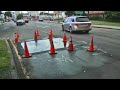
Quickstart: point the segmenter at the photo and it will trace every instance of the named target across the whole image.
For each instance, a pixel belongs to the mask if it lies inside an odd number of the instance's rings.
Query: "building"
[[[89,15],[97,15],[104,14],[105,11],[89,11]]]
[[[44,11],[40,12],[39,18],[42,18],[44,20],[48,20],[53,19],[53,13],[51,13],[48,11]]]
[[[105,11],[89,11],[88,14],[89,18],[92,19],[104,19],[105,17],[104,18],[105,14],[104,16]]]
[[[58,19],[59,17],[59,19],[63,18],[63,15],[65,15],[63,11],[54,11],[53,14],[54,14],[53,17],[54,19]]]
[[[32,20],[38,20],[39,16],[39,11],[28,11],[30,16]]]
[[[19,11],[15,11],[16,16],[22,12]]]
[[[23,13],[23,19],[29,19],[30,17],[29,13]]]

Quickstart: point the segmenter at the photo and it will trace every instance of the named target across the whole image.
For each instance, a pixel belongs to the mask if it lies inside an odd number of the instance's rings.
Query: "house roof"
[[[105,12],[103,11],[89,11],[89,14],[94,15],[99,14],[103,14]]]

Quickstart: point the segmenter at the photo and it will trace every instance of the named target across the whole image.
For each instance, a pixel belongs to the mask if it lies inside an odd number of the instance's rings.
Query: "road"
[[[114,58],[119,59],[120,59],[119,51],[120,47],[120,31],[118,30],[106,29],[98,28],[94,28],[91,30],[89,34],[79,33],[74,33],[72,34],[68,32],[66,32],[66,34],[68,37],[68,39],[71,34],[73,37],[73,41],[80,43],[82,41],[83,41],[89,44],[91,34],[92,35],[94,36],[94,43],[97,49],[101,49],[106,52],[112,55]],[[3,25],[0,25],[0,38],[5,38],[7,37],[14,38],[14,34],[18,28],[18,30],[21,36],[20,40],[23,41],[25,39],[32,39],[34,34],[34,30],[37,28],[41,29],[40,30],[41,36],[41,38],[45,38],[48,37],[48,31],[51,27],[52,28],[54,36],[55,37],[62,37],[63,33],[63,31],[61,31],[61,24],[53,23],[54,22],[48,23],[50,22],[44,22],[32,21],[23,26],[15,26],[17,25],[13,22],[9,22]]]
[[[96,49],[100,49],[103,52],[108,54],[108,55],[114,62],[110,63],[112,64],[105,65],[100,67],[99,69],[104,68],[105,70],[109,69],[107,70],[114,70],[112,71],[119,76],[119,72],[118,72],[120,69],[119,61],[120,57],[119,51],[120,47],[120,31],[118,30],[107,29],[99,28],[94,28],[88,33],[90,34],[78,33],[72,33],[72,34],[68,32],[66,32],[67,37],[68,39],[71,34],[73,38],[73,44],[74,42],[80,44],[83,42],[89,44],[90,40],[90,36],[93,35],[94,37],[94,44]],[[53,32],[53,36],[56,37],[62,37],[63,35],[63,31],[61,31],[61,24],[50,22],[45,21],[45,22],[34,21],[30,21],[30,22],[23,26],[16,26],[15,23],[12,22],[8,23],[5,24],[0,26],[0,38],[4,38],[9,37],[13,39],[14,38],[14,34],[17,29],[18,29],[19,32],[21,36],[20,39],[20,41],[23,41],[25,39],[33,39],[34,31],[37,28],[41,29],[40,30],[40,37],[41,39],[46,38],[48,37],[49,29],[52,28]],[[114,66],[115,66],[117,71],[116,71],[111,67]],[[92,70],[91,72],[93,72]],[[75,77],[77,77],[76,75]],[[96,71],[97,73],[97,70]]]

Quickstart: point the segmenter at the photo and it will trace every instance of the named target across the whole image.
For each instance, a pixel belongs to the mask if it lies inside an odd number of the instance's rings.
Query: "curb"
[[[53,21],[49,23],[53,23],[62,24],[64,22],[59,22],[59,23],[55,21]]]
[[[7,45],[9,56],[10,54],[11,66],[11,71],[12,79],[18,79],[17,71],[16,68],[13,56],[11,49],[8,42],[8,38],[5,39]]]
[[[109,29],[113,29],[120,30],[120,28],[109,27],[97,26],[93,26],[95,25],[91,26],[95,28],[100,28]]]
[[[16,45],[14,44],[12,40],[10,40],[11,43],[14,49],[18,59],[23,73],[24,74],[26,79],[30,79],[29,74],[28,76],[25,66],[24,68],[24,63],[21,57],[18,52]]]

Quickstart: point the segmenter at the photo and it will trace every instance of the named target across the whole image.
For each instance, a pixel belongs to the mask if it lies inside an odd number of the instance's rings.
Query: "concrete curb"
[[[59,22],[59,23],[55,21],[50,21],[50,23],[54,23],[61,24],[64,22]]]
[[[25,69],[23,61],[21,57],[18,53],[17,47],[16,46],[11,39],[10,41],[14,49],[18,59],[20,63],[20,65],[24,74],[26,78],[26,79],[30,79],[30,78],[27,73],[26,68]]]
[[[7,45],[9,56],[10,54],[11,66],[11,75],[12,75],[11,79],[18,79],[17,72],[14,60],[11,49],[8,42],[8,38],[6,39],[5,40]]]
[[[120,30],[120,27],[117,28],[117,27],[105,26],[92,25],[92,27],[96,28],[100,28],[109,29],[113,29]]]

